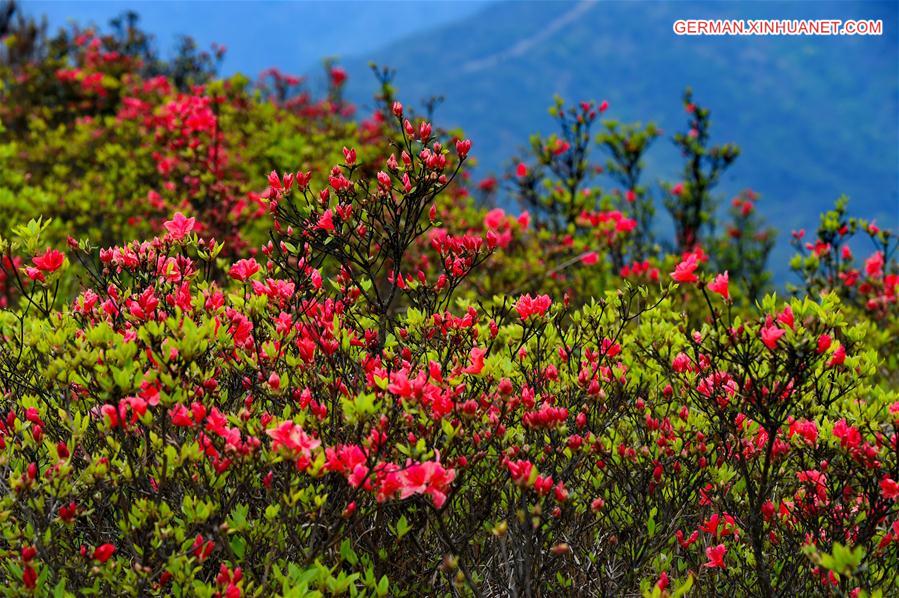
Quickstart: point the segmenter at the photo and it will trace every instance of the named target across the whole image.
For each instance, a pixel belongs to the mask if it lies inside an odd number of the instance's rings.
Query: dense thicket
[[[757,196],[749,190],[733,200],[726,216],[716,206],[715,183],[740,152],[733,144],[713,145],[710,112],[685,93],[686,128],[671,139],[684,153],[683,177],[658,187],[641,180],[641,159],[663,135],[652,125],[618,123],[607,103],[554,104],[558,133],[532,139],[530,153],[513,158],[508,175],[471,182],[469,165],[477,145],[403,108],[383,71],[376,112],[357,123],[340,95],[346,74],[329,64],[330,86],[318,100],[296,78],[271,70],[255,85],[240,77],[216,79],[211,61],[187,45],[180,59],[161,61],[132,19],[120,21],[109,35],[75,29],[50,39],[32,21],[4,18],[0,117],[0,586],[7,595],[433,595],[874,595],[894,589],[899,561],[899,408],[896,350],[898,273],[895,235],[849,216],[841,200],[814,234],[795,233],[797,286],[786,299],[771,295],[765,265],[773,237],[755,211]],[[663,237],[653,223],[657,202],[670,212],[676,228]],[[852,239],[869,238],[871,248],[856,261]]]

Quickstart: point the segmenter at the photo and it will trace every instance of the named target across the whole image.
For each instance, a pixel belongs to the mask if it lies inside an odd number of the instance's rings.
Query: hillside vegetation
[[[103,31],[71,30],[52,36],[11,10],[0,22],[0,378],[0,594],[12,596],[417,596],[776,596],[880,596],[892,594],[899,569],[899,308],[896,234],[850,214],[843,199],[821,216],[818,228],[794,235],[796,286],[788,297],[770,294],[771,233],[750,190],[715,210],[716,188],[742,158],[736,144],[716,144],[710,109],[688,89],[681,95],[681,126],[670,134],[681,155],[677,176],[659,185],[646,181],[642,159],[662,135],[654,126],[618,121],[614,102],[553,103],[551,128],[511,157],[508,177],[473,181],[469,165],[479,142],[402,103],[386,70],[370,110],[360,114],[346,100],[347,72],[327,63],[328,91],[322,98],[308,93],[301,79],[271,69],[256,82],[216,76],[216,56],[186,43],[173,58],[160,58],[132,18]],[[495,207],[500,188],[517,206]],[[665,212],[673,226],[656,225]]]

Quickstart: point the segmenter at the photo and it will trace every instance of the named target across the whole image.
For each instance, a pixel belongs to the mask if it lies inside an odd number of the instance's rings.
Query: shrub
[[[168,62],[160,60],[133,17],[125,15],[110,33],[75,28],[51,38],[45,34],[30,42],[35,48],[11,52],[0,64],[4,82],[0,96],[0,217],[11,226],[41,217],[52,220],[47,238],[61,243],[69,236],[107,245],[156,234],[164,218],[179,210],[198,216],[206,234],[227,242],[225,250],[235,256],[264,241],[265,228],[257,225],[266,208],[259,194],[266,189],[267,174],[286,162],[323,173],[343,145],[358,145],[361,152],[382,146],[379,122],[372,118],[361,127],[345,118],[351,109],[339,97],[344,80],[332,77],[327,99],[317,100],[306,92],[281,103],[262,86],[263,102],[244,76],[215,80],[211,57],[194,56],[192,42]],[[5,40],[13,50],[29,28],[27,21],[12,30]],[[36,54],[37,60],[20,58]]]
[[[895,586],[899,546],[899,401],[895,380],[896,284],[895,235],[847,215],[845,202],[823,217],[817,240],[792,263],[804,282],[787,300],[764,294],[768,239],[747,193],[731,209],[742,235],[712,236],[699,221],[683,220],[692,237],[663,252],[664,241],[649,240],[653,196],[640,181],[639,160],[657,134],[655,127],[606,122],[597,142],[609,152],[615,192],[588,187],[597,170],[590,161],[591,125],[607,105],[556,106],[562,133],[533,142],[532,158],[517,160],[511,186],[534,212],[517,215],[476,203],[467,189],[471,142],[403,109],[384,77],[378,116],[358,127],[346,120],[338,90],[316,108],[290,94],[295,80],[270,72],[265,94],[213,80],[201,90],[178,91],[170,79],[132,79],[132,112],[103,124],[64,124],[52,146],[99,137],[121,148],[115,169],[102,170],[74,151],[62,155],[59,185],[134,199],[150,187],[173,183],[156,206],[129,200],[101,226],[90,226],[91,205],[45,214],[16,202],[25,193],[58,197],[48,174],[28,180],[16,166],[0,186],[18,215],[0,240],[0,556],[4,594],[227,595],[720,595],[875,595]],[[709,223],[712,175],[704,170],[680,206]],[[860,272],[844,247],[861,230],[877,245]],[[704,134],[688,144],[688,160],[705,161]],[[234,208],[246,189],[255,189],[251,212]],[[215,146],[253,159],[216,161]],[[173,176],[159,172],[159,157],[173,156]],[[12,166],[41,156],[5,152]],[[256,161],[268,172],[257,186]],[[35,119],[23,135],[39,137]],[[272,161],[295,166],[270,172]]]

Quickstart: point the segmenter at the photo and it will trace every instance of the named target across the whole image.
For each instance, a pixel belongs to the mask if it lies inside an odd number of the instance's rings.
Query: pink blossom
[[[899,497],[899,483],[891,478],[885,477],[879,482],[881,493],[885,498],[896,501]]]
[[[767,325],[761,329],[760,334],[762,341],[769,349],[774,350],[777,346],[778,341],[785,333],[785,331],[773,325]]]
[[[484,357],[487,351],[483,348],[475,347],[470,350],[470,363],[463,371],[464,373],[469,374],[476,375],[481,373],[484,367]]]
[[[301,427],[292,421],[288,420],[281,423],[277,427],[266,430],[267,435],[273,440],[272,444],[272,448],[277,451],[283,448],[297,456],[310,457],[312,451],[320,446],[320,441],[309,436],[305,432]]]
[[[722,544],[715,546],[710,546],[706,548],[706,554],[708,561],[703,566],[710,568],[718,568],[725,569],[726,565],[724,562],[724,557],[727,551],[726,545]]]
[[[168,232],[168,237],[175,241],[179,241],[185,238],[195,228],[195,217],[187,218],[180,212],[176,212],[172,219],[164,223],[164,227]]]
[[[229,271],[229,275],[233,278],[240,281],[245,281],[247,280],[260,270],[260,266],[253,257],[248,259],[241,259],[232,266]]]
[[[317,222],[317,227],[323,230],[331,232],[335,230],[335,226],[333,220],[333,216],[332,211],[329,209],[324,211]]]
[[[46,273],[51,273],[59,269],[63,264],[65,257],[63,253],[55,249],[47,249],[44,254],[35,257],[31,260],[39,270]]]
[[[699,265],[696,255],[691,253],[682,261],[676,266],[675,270],[671,273],[671,277],[678,283],[694,283],[699,280],[695,273],[695,271]]]
[[[551,298],[547,295],[541,295],[533,297],[529,294],[521,296],[516,304],[516,310],[523,321],[534,315],[543,316],[549,308],[552,302]]]
[[[484,227],[490,230],[496,230],[504,223],[506,216],[505,211],[499,208],[496,208],[487,212],[484,218]]]
[[[869,278],[881,278],[883,275],[884,257],[882,252],[878,251],[867,258],[864,265],[865,266],[865,270]]]
[[[434,505],[438,509],[442,507],[446,500],[446,494],[449,490],[449,486],[455,478],[455,471],[451,469],[445,469],[438,461],[428,461],[421,463],[416,463],[404,469],[398,474],[400,486],[399,491],[400,498],[404,499],[416,494],[426,494],[430,496]]]
[[[709,290],[721,296],[726,300],[730,299],[729,292],[729,279],[728,272],[726,271],[723,273],[717,275],[713,281],[708,284]]]

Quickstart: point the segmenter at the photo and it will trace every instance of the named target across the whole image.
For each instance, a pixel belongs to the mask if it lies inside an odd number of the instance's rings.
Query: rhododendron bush
[[[640,158],[661,132],[606,119],[597,138],[591,131],[608,104],[555,105],[560,133],[532,140],[532,154],[516,158],[508,176],[472,186],[468,165],[478,145],[410,112],[384,83],[376,116],[360,126],[349,122],[337,89],[318,105],[289,93],[298,82],[276,72],[256,95],[210,78],[204,87],[179,91],[172,76],[148,79],[132,66],[104,100],[55,130],[61,149],[71,141],[117,145],[102,169],[91,156],[55,153],[53,170],[5,174],[0,272],[0,584],[9,595],[400,595],[880,595],[894,591],[899,563],[899,404],[895,350],[899,275],[894,234],[848,215],[845,201],[824,216],[813,241],[795,232],[797,285],[787,297],[770,294],[764,267],[770,236],[754,212],[755,194],[740,195],[731,206],[732,227],[716,238],[711,188],[738,152],[708,143],[708,111],[686,96],[689,131],[674,137],[685,153],[687,179],[654,190],[640,179]],[[654,193],[663,199],[677,224],[671,245],[652,224]],[[67,207],[64,188],[110,207],[108,223],[87,208]],[[5,132],[11,145],[38,134],[37,116],[17,114],[31,124]],[[41,160],[37,149],[3,153],[15,168]],[[528,211],[507,211],[493,203],[504,189]],[[22,204],[31,193],[52,199],[60,210]],[[855,258],[853,236],[869,236],[874,249]],[[608,153],[604,168],[590,155],[594,145]]]

